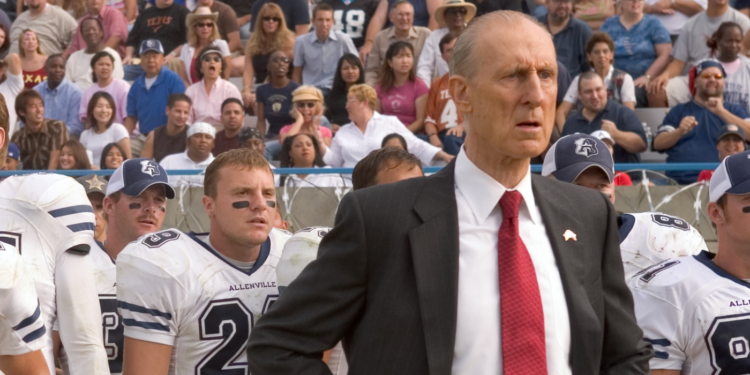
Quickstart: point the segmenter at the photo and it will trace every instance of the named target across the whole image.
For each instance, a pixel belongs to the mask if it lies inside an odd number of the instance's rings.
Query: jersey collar
[[[270,253],[271,245],[271,239],[269,234],[267,239],[261,246],[259,255],[254,266],[249,270],[244,270],[228,262],[222,257],[213,249],[207,244],[201,240],[197,237],[196,233],[191,232],[186,235],[193,240],[205,249],[222,261],[233,268],[247,275],[251,275],[259,269],[264,264]]]
[[[719,267],[712,261],[716,254],[711,253],[706,251],[702,251],[699,255],[694,255],[694,258],[704,265],[710,269],[719,276],[727,279],[747,288],[750,288],[750,283],[747,282],[735,276],[724,270]]]

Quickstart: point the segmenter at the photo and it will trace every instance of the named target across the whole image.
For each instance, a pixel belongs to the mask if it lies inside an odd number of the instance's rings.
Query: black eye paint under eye
[[[250,202],[248,201],[239,201],[232,203],[233,208],[239,209],[246,208],[250,206]],[[275,208],[277,203],[271,200],[266,200],[266,202],[267,206],[271,208]]]
[[[743,213],[750,213],[750,206],[747,206],[745,207],[742,208]]]

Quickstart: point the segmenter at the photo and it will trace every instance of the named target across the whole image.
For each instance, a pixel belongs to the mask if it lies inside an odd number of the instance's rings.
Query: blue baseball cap
[[[745,138],[744,130],[737,125],[733,124],[727,124],[722,127],[719,131],[720,136],[717,140],[717,143],[726,136],[731,135],[737,135],[740,139],[744,140]]]
[[[109,181],[106,192],[106,197],[114,193],[120,191],[129,196],[134,197],[138,196],[149,187],[155,184],[161,184],[164,186],[167,198],[172,200],[175,196],[175,191],[168,181],[168,176],[166,170],[153,160],[146,158],[140,158],[125,160],[115,171]]]
[[[750,151],[744,151],[740,153],[726,157],[715,171],[710,181],[709,192],[709,202],[716,202],[725,194],[741,195],[750,194]]]
[[[581,133],[577,133],[560,138],[555,144],[553,144],[545,156],[542,171],[542,176],[552,175],[559,180],[570,183],[573,183],[580,174],[591,167],[598,167],[607,175],[610,183],[612,183],[614,175],[614,163],[613,158],[606,145],[603,141],[593,136]]]
[[[18,161],[20,161],[20,152],[19,148],[16,144],[11,142],[10,144],[9,142],[7,157],[13,158],[14,159]]]
[[[149,51],[154,51],[159,53],[163,55],[164,51],[162,44],[159,40],[155,39],[146,39],[141,43],[139,51],[139,55],[141,56]]]

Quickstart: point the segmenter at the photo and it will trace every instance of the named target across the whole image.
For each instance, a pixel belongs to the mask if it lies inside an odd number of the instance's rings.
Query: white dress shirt
[[[323,156],[323,162],[332,167],[341,167],[352,168],[372,151],[380,149],[383,138],[391,133],[398,133],[406,140],[408,151],[416,156],[426,165],[430,165],[433,159],[440,149],[416,137],[397,117],[383,115],[375,112],[368,122],[364,134],[360,130],[353,122],[341,127],[332,141],[331,145]]]
[[[433,31],[426,40],[419,58],[417,68],[417,76],[425,82],[428,86],[430,86],[436,70],[437,70],[437,77],[440,77],[449,72],[449,65],[442,57],[440,52],[439,43],[444,36],[449,33],[449,29],[447,27],[443,27]]]
[[[502,351],[500,297],[498,269],[498,234],[502,221],[502,211],[498,203],[506,190],[518,190],[524,198],[519,210],[519,228],[520,236],[529,253],[535,268],[543,307],[548,375],[573,374],[569,365],[570,343],[570,325],[568,311],[560,274],[544,224],[533,194],[530,170],[516,187],[508,189],[481,170],[470,160],[462,148],[456,159],[455,172],[455,190],[459,224],[459,270],[457,323],[452,375],[502,375]]]
[[[195,169],[200,170],[205,170],[214,159],[214,157],[211,153],[206,160],[200,162],[196,162],[189,158],[187,150],[183,152],[169,155],[163,158],[159,164],[166,170],[191,170]],[[169,183],[176,188],[180,185],[203,186],[204,175],[193,175],[169,176]]]

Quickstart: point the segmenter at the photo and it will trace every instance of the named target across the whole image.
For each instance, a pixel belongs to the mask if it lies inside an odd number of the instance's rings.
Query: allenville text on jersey
[[[234,291],[254,289],[261,288],[275,288],[276,286],[276,282],[259,282],[255,283],[234,285],[230,285],[229,291]]]

